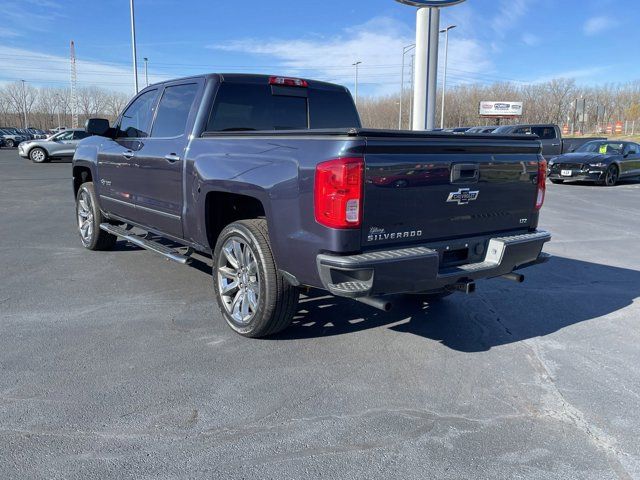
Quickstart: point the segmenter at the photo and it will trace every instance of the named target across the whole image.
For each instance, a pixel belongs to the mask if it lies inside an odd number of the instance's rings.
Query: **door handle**
[[[560,144],[558,143],[553,143],[550,145],[555,146],[560,146]]]
[[[127,151],[122,152],[122,156],[127,159],[129,159],[133,158],[134,154],[134,152],[130,150],[125,150]]]
[[[175,154],[176,153],[173,153],[166,155],[165,158],[168,162],[173,163],[177,162],[181,160],[179,155]]]

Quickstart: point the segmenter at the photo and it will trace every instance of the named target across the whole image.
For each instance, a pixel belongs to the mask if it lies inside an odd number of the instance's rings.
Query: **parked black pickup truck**
[[[493,131],[494,134],[507,135],[505,134],[531,135],[535,135],[541,140],[542,146],[542,154],[546,160],[554,156],[576,151],[581,145],[594,140],[606,140],[606,138],[598,137],[563,138],[561,130],[558,125],[552,124],[520,124],[518,125],[507,125],[499,127]]]
[[[212,255],[215,298],[226,321],[236,332],[249,337],[267,336],[288,327],[297,308],[299,287],[315,287],[386,310],[390,307],[389,294],[416,293],[435,298],[457,290],[472,292],[476,279],[503,276],[520,282],[523,277],[513,271],[545,260],[542,248],[551,235],[537,229],[538,213],[544,199],[546,165],[540,154],[540,142],[530,136],[462,135],[362,129],[352,97],[344,87],[310,80],[255,75],[209,74],[148,86],[130,102],[112,129],[106,120],[90,119],[85,128],[95,136],[82,140],[73,159],[73,181],[80,238],[85,247],[92,250],[110,249],[118,237],[186,264],[192,250]]]

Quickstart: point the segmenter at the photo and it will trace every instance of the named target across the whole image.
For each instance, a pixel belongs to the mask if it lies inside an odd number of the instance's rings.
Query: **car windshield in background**
[[[618,142],[593,141],[585,144],[578,148],[576,152],[594,153],[607,154],[622,154],[624,147],[624,143]]]

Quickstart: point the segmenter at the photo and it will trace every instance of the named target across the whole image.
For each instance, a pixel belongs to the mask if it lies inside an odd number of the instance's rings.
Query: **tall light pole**
[[[444,129],[445,102],[446,83],[447,77],[448,48],[449,38],[449,30],[456,28],[456,25],[449,25],[444,29],[439,32],[441,33],[445,33],[445,51],[444,64],[443,81],[442,90],[441,113],[441,123],[440,128]]]
[[[437,69],[440,16],[440,8],[461,3],[465,0],[396,0],[397,2],[412,6],[418,7],[416,18],[416,50],[415,57],[416,63],[414,77],[415,86],[412,125],[413,130],[429,130],[435,127],[435,105],[437,86]]]
[[[401,80],[399,110],[398,129],[400,130],[402,129],[403,111],[404,81],[405,57],[406,53],[410,51],[415,48],[416,44],[411,44],[403,47],[402,59]]]
[[[26,91],[25,85],[26,81],[25,80],[21,80],[22,84],[22,95],[23,99],[24,117],[24,121],[25,129],[28,128],[27,110]]]
[[[138,86],[137,58],[136,43],[134,4],[134,0],[130,0],[130,10],[131,28],[132,48],[133,64],[134,84],[135,94],[137,94],[139,89]]]
[[[148,73],[148,58],[146,57],[144,57],[145,71],[145,82],[147,87],[149,86]]]
[[[358,101],[358,75],[359,65],[363,63],[361,61],[357,61],[351,65],[355,66],[355,104],[357,107]]]

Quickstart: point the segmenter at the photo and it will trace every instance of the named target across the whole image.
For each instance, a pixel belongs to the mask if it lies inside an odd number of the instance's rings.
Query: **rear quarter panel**
[[[315,265],[316,254],[326,251],[350,253],[360,249],[360,230],[335,230],[321,226],[315,222],[313,196],[316,164],[335,157],[363,153],[364,141],[338,137],[329,138],[306,136],[295,137],[218,136],[193,139],[190,145],[185,168],[186,209],[185,214],[185,236],[195,243],[213,248],[208,241],[206,231],[206,197],[209,192],[225,192],[250,196],[260,200],[265,210],[273,251],[278,267],[294,275],[304,284],[320,286],[320,282]]]

